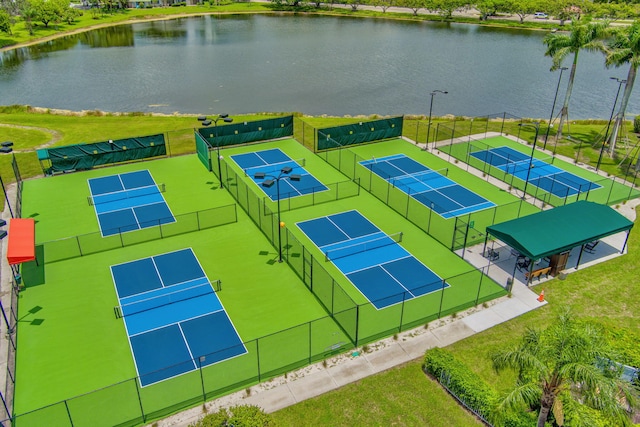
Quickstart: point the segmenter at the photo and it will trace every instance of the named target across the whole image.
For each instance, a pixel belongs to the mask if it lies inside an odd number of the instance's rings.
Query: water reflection
[[[77,110],[137,111],[201,113],[224,112],[298,111],[308,114],[354,115],[359,114],[426,114],[428,93],[435,88],[447,89],[450,94],[437,100],[433,114],[484,115],[506,111],[519,116],[548,118],[558,74],[550,72],[551,60],[544,56],[543,32],[458,24],[315,16],[311,15],[280,16],[274,15],[215,15],[139,23],[99,29],[0,54],[0,104],[20,104]],[[625,77],[626,70],[605,70],[601,55],[584,52],[581,57],[570,109],[570,118],[608,117],[616,87],[611,86],[609,76]],[[629,112],[638,111],[637,97],[632,96]]]

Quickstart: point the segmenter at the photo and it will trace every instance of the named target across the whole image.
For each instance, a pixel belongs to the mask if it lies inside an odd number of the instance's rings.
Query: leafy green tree
[[[350,6],[352,11],[357,11],[360,5],[363,4],[363,0],[345,0],[345,4]]]
[[[399,0],[398,3],[399,6],[408,8],[412,10],[414,16],[418,16],[417,15],[420,9],[425,8],[425,0]]]
[[[394,4],[395,0],[373,0],[370,2],[372,6],[376,7],[380,7],[384,13],[386,12],[388,8],[389,8],[395,5]]]
[[[12,34],[11,31],[11,18],[7,12],[3,10],[0,10],[0,32],[4,32],[10,35]]]
[[[480,14],[481,15],[480,20],[487,20],[489,16],[493,16],[502,11],[506,11],[506,0],[479,0],[473,5]]]
[[[31,1],[28,0],[21,3],[20,10],[20,14],[24,22],[25,28],[28,31],[29,35],[34,35],[33,22],[35,19],[36,21],[38,16],[35,8],[32,7]]]
[[[530,15],[534,14],[535,12],[539,11],[539,7],[537,2],[530,0],[507,0],[505,6],[508,12],[516,14],[519,18],[521,23],[523,23],[525,18]]]
[[[493,366],[498,371],[508,368],[514,369],[518,375],[515,387],[502,398],[497,409],[498,413],[539,409],[537,427],[544,427],[552,414],[556,425],[566,425],[587,426],[596,425],[594,419],[602,418],[617,426],[632,426],[628,407],[636,405],[632,385],[620,379],[620,369],[612,362],[616,357],[610,349],[600,328],[595,325],[576,320],[568,308],[559,315],[557,320],[543,331],[532,328],[526,330],[519,344],[492,355]]]
[[[605,21],[596,23],[577,21],[572,21],[570,28],[570,33],[558,32],[549,33],[544,39],[544,43],[547,47],[546,55],[551,57],[553,62],[551,69],[553,71],[559,69],[562,65],[563,60],[569,55],[573,54],[573,60],[569,77],[567,89],[560,115],[560,122],[556,134],[557,139],[561,139],[564,124],[568,117],[568,108],[575,77],[579,54],[580,50],[587,50],[596,51],[601,50],[602,43],[600,39],[606,36],[606,30],[609,24]]]
[[[439,15],[444,19],[450,19],[455,11],[462,10],[467,6],[468,2],[464,0],[423,0],[423,7],[430,11],[435,12]]]
[[[628,64],[629,68],[626,80],[625,86],[620,105],[610,137],[609,144],[609,154],[613,155],[618,134],[621,127],[624,123],[624,118],[629,100],[633,89],[638,67],[640,64],[640,21],[636,20],[632,25],[624,27],[616,27],[611,30],[613,36],[605,51],[606,55],[605,64],[609,67],[620,67]]]

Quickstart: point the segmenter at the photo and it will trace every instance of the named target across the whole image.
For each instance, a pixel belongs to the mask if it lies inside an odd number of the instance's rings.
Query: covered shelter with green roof
[[[564,254],[577,247],[581,248],[575,268],[579,267],[583,252],[595,246],[596,242],[605,237],[627,231],[620,253],[624,252],[628,239],[629,233],[634,223],[610,207],[589,201],[578,201],[570,204],[490,226],[486,228],[487,241],[491,236],[505,243],[519,253],[521,257],[525,257],[530,260],[551,259],[550,267],[560,254]],[[530,278],[535,263],[530,262],[528,266]]]

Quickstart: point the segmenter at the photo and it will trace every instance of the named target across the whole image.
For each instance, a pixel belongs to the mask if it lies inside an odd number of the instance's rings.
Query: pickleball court
[[[433,210],[444,218],[451,218],[489,208],[494,207],[494,203],[456,183],[443,174],[444,171],[435,171],[412,159],[403,154],[399,154],[380,158],[373,158],[359,163],[387,181],[392,185]]]
[[[558,197],[567,197],[601,188],[601,186],[586,179],[573,174],[540,159],[533,158],[519,151],[507,146],[503,146],[469,153],[474,157],[524,181],[533,186],[537,187]]]
[[[401,233],[388,236],[356,210],[352,210],[297,223],[297,225],[325,255],[327,261],[331,261],[378,310],[417,297],[448,287],[442,279],[397,243],[401,240]]]
[[[111,266],[111,270],[120,306],[114,308],[115,316],[123,319],[141,385],[146,386],[246,353],[246,348],[191,248],[175,251]]]
[[[175,219],[162,194],[163,186],[156,183],[148,170],[138,171],[88,179],[90,191],[89,203],[93,205],[97,216],[100,230],[103,237],[160,225],[175,222]]]
[[[292,159],[278,148],[255,152],[232,155],[231,157],[239,167],[243,169],[246,175],[250,177],[269,198],[274,201],[278,200],[278,192],[281,200],[319,192],[328,190],[328,188],[306,170],[303,166],[304,161]],[[300,180],[285,179],[279,180],[279,184],[268,187],[261,185],[265,180],[275,178],[279,176],[283,168],[291,168],[290,174],[299,176]],[[255,177],[260,173],[264,173],[265,177]]]

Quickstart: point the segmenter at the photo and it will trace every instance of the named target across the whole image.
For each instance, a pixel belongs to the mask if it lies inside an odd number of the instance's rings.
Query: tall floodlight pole
[[[558,94],[563,72],[569,68],[567,67],[561,67],[560,69],[560,73],[556,89],[552,106],[551,113],[543,146],[543,150],[547,149],[546,148],[548,138],[552,124],[553,116],[557,99]]]
[[[614,114],[617,103],[618,98],[622,85],[626,83],[626,80],[623,80],[616,77],[610,77],[611,80],[616,80],[619,84],[616,95],[614,103],[603,140],[596,167],[596,172],[598,171],[600,166],[604,150],[605,144],[606,144],[610,127]]]
[[[219,114],[215,119],[211,120],[207,119],[206,116],[199,116],[197,120],[201,121],[203,126],[210,126],[212,122],[214,125],[214,138],[216,145],[216,150],[218,166],[218,174],[220,182],[220,189],[223,189],[223,182],[221,172],[221,167],[220,144],[218,139],[217,130],[217,124],[219,120],[221,120],[226,123],[230,123],[233,122],[233,118],[230,118],[228,114]]]
[[[428,148],[430,134],[430,130],[432,121],[432,112],[434,96],[438,93],[446,94],[449,92],[447,91],[439,90],[435,90],[430,93],[430,101],[429,116],[427,134],[426,142],[425,146],[425,150],[429,149]]]
[[[278,246],[278,261],[279,263],[283,262],[282,253],[282,248],[281,231],[284,225],[281,220],[280,197],[280,180],[286,178],[292,181],[301,181],[301,175],[297,174],[288,175],[292,172],[292,167],[286,166],[282,168],[277,176],[267,174],[263,172],[257,172],[253,175],[255,179],[266,179],[260,184],[267,188],[272,187],[275,183],[276,187],[277,208]]]
[[[535,134],[528,166],[524,189],[523,188],[523,193],[522,200],[526,199],[526,192],[527,188],[530,178],[530,173],[533,166],[533,162],[536,144],[537,139],[538,139],[540,123],[539,122],[535,122],[531,124],[523,123],[519,124],[520,127],[524,127],[527,126],[531,127],[535,127]],[[514,172],[515,174],[515,167]]]

